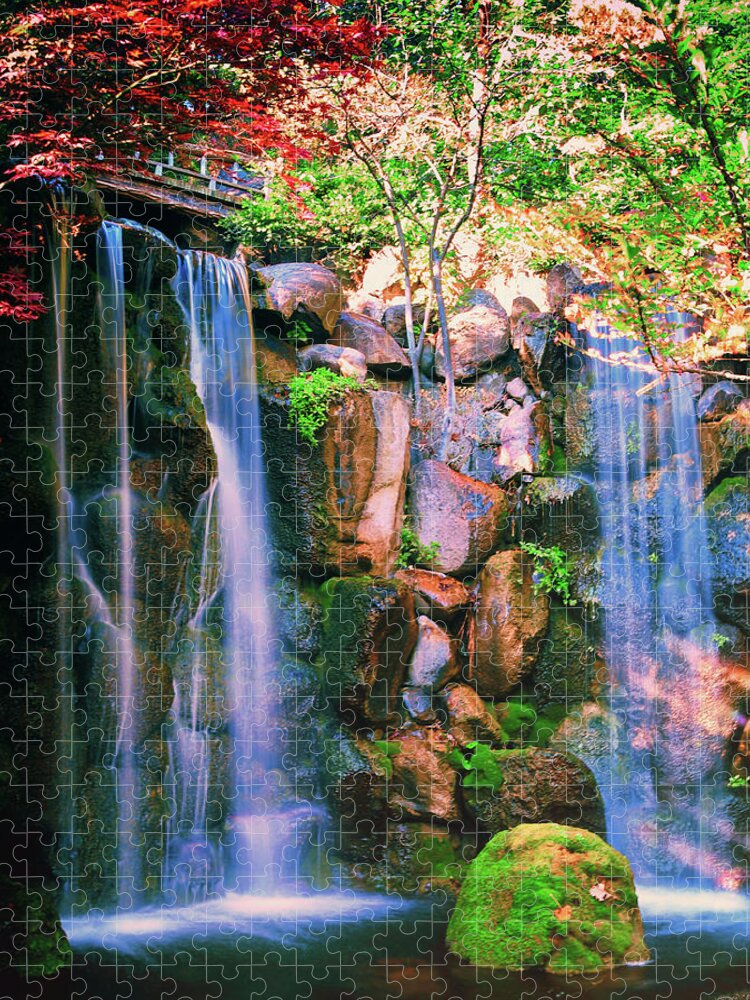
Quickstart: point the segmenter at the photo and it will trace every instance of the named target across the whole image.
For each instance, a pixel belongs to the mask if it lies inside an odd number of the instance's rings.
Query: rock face
[[[475,573],[499,543],[507,522],[509,507],[505,494],[498,487],[486,484],[455,472],[443,463],[427,460],[418,464],[413,471],[410,492],[411,510],[415,532],[421,545],[428,546],[437,543],[440,547],[432,565],[438,571],[459,576],[463,574]]]
[[[518,472],[534,472],[547,462],[550,452],[550,435],[549,420],[540,404],[532,395],[526,395],[521,402],[515,403],[508,407],[507,412],[500,426],[499,447],[493,457],[493,478],[497,481],[504,482]]]
[[[328,344],[314,344],[301,349],[298,353],[300,370],[304,372],[313,371],[322,367],[327,368],[343,376],[356,378],[359,382],[363,382],[367,376],[367,366],[364,355],[360,351],[345,347]]]
[[[387,332],[402,346],[406,346],[407,340],[406,315],[406,306],[402,303],[395,303],[388,306],[382,314],[382,323]],[[425,307],[413,305],[412,310],[415,338],[418,339],[418,335],[424,321],[425,313]]]
[[[406,569],[397,572],[396,577],[407,583],[415,593],[415,600],[418,613],[427,615],[435,621],[449,627],[462,617],[472,602],[470,591],[459,581],[445,574],[423,569]]]
[[[350,575],[366,572],[388,576],[393,570],[398,551],[406,484],[411,407],[409,401],[396,393],[380,392],[350,394],[343,402],[332,407],[318,446],[311,450],[298,448],[294,431],[289,428],[287,411],[282,397],[267,394],[262,398],[266,440],[269,457],[267,486],[273,537],[282,563],[320,575]]]
[[[333,333],[332,342],[338,346],[355,350],[364,356],[368,369],[376,373],[397,377],[407,376],[410,371],[409,359],[401,347],[383,326],[364,315],[351,312],[342,312]]]
[[[370,258],[361,280],[361,292],[365,295],[380,299],[386,302],[403,295],[403,268],[400,255],[397,249],[393,247],[384,247]]]
[[[324,332],[330,335],[334,329],[342,309],[342,290],[340,280],[327,268],[312,263],[286,263],[259,268],[254,273],[265,288],[257,294],[259,308],[279,312],[285,320],[290,321],[298,314],[299,318],[321,326]]]
[[[697,415],[699,420],[705,422],[719,420],[731,413],[741,404],[744,398],[739,388],[732,382],[725,380],[708,387],[703,393],[698,401],[697,408]]]
[[[601,970],[629,963],[646,961],[649,957],[631,871],[626,859],[595,835],[585,830],[548,824],[528,824],[496,835],[469,867],[446,934],[450,949],[474,964],[509,969],[541,968],[553,973],[575,973]]]
[[[501,726],[473,688],[465,684],[450,684],[443,690],[443,699],[447,716],[446,729],[450,736],[462,746],[475,742],[498,744],[503,743],[504,735]]]
[[[721,476],[727,473],[735,475],[747,474],[750,455],[750,402],[743,401],[733,412],[724,418],[700,423],[698,427],[701,451],[701,464],[704,487],[706,491]]]
[[[707,498],[704,506],[713,561],[713,586],[716,606],[722,618],[746,632],[750,632],[750,487],[745,475],[724,480]]]
[[[469,811],[480,823],[482,827],[492,833],[513,828],[523,823],[540,823],[545,822],[574,825],[603,835],[606,829],[604,805],[593,774],[585,764],[571,754],[533,748],[522,750],[496,750],[493,754],[502,777],[502,784],[493,788],[471,787],[463,790]]]
[[[575,292],[579,290],[583,284],[581,272],[576,268],[566,263],[555,264],[547,276],[547,299],[549,310],[552,314],[562,318],[565,310],[570,303]]]
[[[418,636],[408,674],[407,682],[409,687],[437,691],[460,672],[457,642],[449,637],[441,627],[424,615],[420,615],[417,620],[418,628]]]
[[[532,569],[522,550],[509,550],[495,554],[487,563],[480,575],[476,611],[476,624],[474,656],[474,676],[481,694],[491,698],[506,694],[530,673],[538,655],[549,622],[549,601],[547,595],[535,593],[532,583]]]
[[[424,738],[420,735],[408,735],[392,744],[396,751],[389,758],[392,763],[391,812],[398,818],[399,810],[402,818],[419,819],[433,818],[445,823],[456,822],[460,817],[457,800],[457,775],[447,761],[444,746],[431,737]]]
[[[401,581],[365,579],[335,579],[325,584],[331,601],[324,615],[321,645],[327,695],[337,705],[352,709],[369,720],[382,721],[392,718],[397,707],[398,692],[403,682],[417,637],[417,625],[412,594]]]
[[[520,316],[514,324],[513,333],[513,340],[524,370],[524,375],[537,392],[550,384],[559,370],[564,359],[564,352],[556,343],[555,339],[559,329],[559,322],[553,315],[528,312]]]
[[[449,322],[449,328],[454,374],[457,381],[463,381],[474,378],[491,367],[508,352],[510,345],[510,323],[507,313],[497,303],[497,307],[474,305],[455,315]],[[446,376],[445,359],[439,337],[436,343],[435,366],[436,375],[443,380]]]

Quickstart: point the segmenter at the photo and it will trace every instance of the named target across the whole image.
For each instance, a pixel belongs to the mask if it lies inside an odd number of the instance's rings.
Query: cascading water
[[[111,392],[115,401],[116,461],[114,480],[108,499],[113,501],[117,558],[112,639],[114,646],[116,725],[115,747],[111,759],[115,769],[118,813],[117,832],[117,895],[136,891],[141,887],[142,871],[137,804],[140,799],[136,754],[138,665],[134,639],[135,609],[135,584],[132,495],[130,486],[129,377],[128,347],[125,314],[125,283],[122,227],[118,224],[104,221],[99,231],[97,249],[97,268],[100,279],[99,316],[102,340],[109,357],[110,371],[116,380]]]
[[[729,844],[732,829],[722,808],[721,753],[733,723],[718,670],[708,545],[702,509],[702,476],[692,377],[674,374],[660,381],[637,344],[602,320],[587,332],[596,450],[596,483],[604,547],[602,601],[605,611],[605,655],[611,679],[611,763],[594,762],[607,807],[609,840],[629,857],[640,887],[729,888],[734,879],[729,849],[721,856],[715,845]],[[672,315],[665,319],[679,334],[688,317]]]
[[[200,252],[181,253],[174,288],[191,330],[191,373],[206,411],[206,418],[218,462],[218,500],[223,598],[222,643],[226,690],[225,699],[232,744],[230,754],[234,786],[230,820],[232,851],[224,885],[246,892],[278,892],[281,875],[288,864],[288,822],[283,813],[279,780],[282,773],[279,732],[275,725],[273,657],[274,627],[269,602],[270,579],[266,527],[263,450],[261,437],[248,278],[244,263]]]

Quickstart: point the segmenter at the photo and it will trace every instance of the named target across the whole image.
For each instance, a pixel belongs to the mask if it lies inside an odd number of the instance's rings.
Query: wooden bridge
[[[164,159],[151,159],[134,163],[132,169],[121,175],[101,175],[97,182],[99,186],[143,200],[189,210],[203,216],[222,217],[227,215],[249,197],[263,197],[266,189],[266,178],[235,161],[228,169],[226,155],[211,154],[199,147],[187,145],[180,148],[180,159],[197,163],[198,169],[178,163],[174,152],[169,152]]]

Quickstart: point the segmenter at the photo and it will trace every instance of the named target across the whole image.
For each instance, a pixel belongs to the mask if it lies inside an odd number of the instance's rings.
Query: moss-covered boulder
[[[526,824],[496,835],[469,866],[447,932],[449,948],[475,965],[512,969],[538,968],[561,974],[595,971],[649,959],[632,874],[627,860],[596,835],[582,829],[545,824]]]
[[[713,586],[715,597],[715,605],[722,618],[746,632],[750,632],[750,522],[750,487],[746,476],[738,476],[723,480],[711,493],[704,505],[710,546],[713,558]]]

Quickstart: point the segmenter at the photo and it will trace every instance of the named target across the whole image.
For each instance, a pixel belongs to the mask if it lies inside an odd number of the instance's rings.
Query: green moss
[[[626,859],[589,831],[550,824],[528,824],[497,834],[469,866],[446,936],[451,949],[475,964],[510,969],[543,968],[556,973],[579,973],[647,958],[632,876]]]
[[[709,495],[705,501],[705,508],[707,513],[711,512],[719,505],[725,503],[731,499],[735,491],[746,493],[748,490],[748,481],[746,476],[725,478]]]
[[[289,384],[289,413],[290,425],[295,426],[301,438],[314,447],[317,443],[319,431],[326,425],[331,405],[344,399],[348,393],[364,390],[373,386],[360,384],[355,378],[341,375],[327,368],[319,368],[311,372],[301,374],[292,378]]]
[[[401,753],[402,749],[401,743],[397,741],[377,740],[373,740],[372,744],[379,756],[379,763],[385,775],[389,781],[393,775],[393,759]]]

